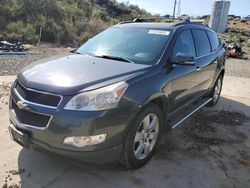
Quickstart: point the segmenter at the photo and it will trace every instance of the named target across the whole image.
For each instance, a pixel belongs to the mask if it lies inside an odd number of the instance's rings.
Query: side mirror
[[[226,51],[227,49],[228,48],[225,40],[219,41],[220,43],[220,47],[223,47]]]
[[[195,65],[194,58],[194,57],[184,53],[177,53],[176,58],[175,56],[173,64],[184,65]]]

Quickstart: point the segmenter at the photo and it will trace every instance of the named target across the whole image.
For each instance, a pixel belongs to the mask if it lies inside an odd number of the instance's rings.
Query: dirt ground
[[[164,187],[217,188],[246,188],[250,187],[250,92],[250,79],[226,76],[223,89],[222,96],[217,106],[213,108],[205,108],[193,116],[179,127],[169,133],[164,135],[159,148],[156,154],[150,162],[144,167],[138,170],[132,171],[128,171],[116,164],[98,166],[94,165],[82,164],[55,156],[43,154],[36,151],[24,149],[10,139],[7,129],[9,124],[8,115],[8,99],[10,83],[16,76],[0,76],[0,122],[1,126],[0,133],[0,185],[3,187],[43,188],[52,187],[100,187],[104,188],[121,187]]]

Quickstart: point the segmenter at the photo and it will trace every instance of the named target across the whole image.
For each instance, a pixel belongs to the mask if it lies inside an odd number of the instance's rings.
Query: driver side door
[[[193,36],[191,30],[183,30],[179,35],[176,40],[174,47],[173,46],[171,57],[169,61],[174,63],[176,57],[178,53],[187,54],[185,55],[194,57],[194,64],[192,65],[185,64],[185,62],[181,65],[171,63],[171,67],[169,71],[169,80],[170,78],[168,95],[169,99],[169,111],[170,115],[173,114],[189,104],[196,99],[199,95],[199,83],[200,83],[198,75],[197,67],[195,62],[196,60],[196,51]]]

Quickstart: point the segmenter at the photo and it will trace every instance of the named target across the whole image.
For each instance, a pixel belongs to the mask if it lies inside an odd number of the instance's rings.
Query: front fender
[[[128,121],[127,130],[130,128],[134,119],[141,110],[145,108],[150,103],[154,103],[158,105],[161,109],[163,114],[164,120],[168,121],[167,120],[168,102],[168,95],[163,91],[163,87],[166,87],[166,80],[163,78],[167,78],[165,72],[163,71],[158,71],[154,74],[152,74],[148,76],[129,84],[128,92],[127,90],[126,92],[126,96],[129,100],[135,104],[136,108],[133,112]]]

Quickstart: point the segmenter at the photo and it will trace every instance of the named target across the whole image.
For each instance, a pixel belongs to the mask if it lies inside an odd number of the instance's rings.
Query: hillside
[[[141,17],[150,16],[147,12],[134,5],[127,5],[119,3],[114,0],[37,0],[0,0],[1,5],[0,8],[0,40],[19,41],[31,43],[36,43],[41,33],[41,41],[48,42],[66,44],[72,44],[76,45],[83,42],[93,35],[99,32],[108,26],[124,20],[130,20],[137,17]]]

